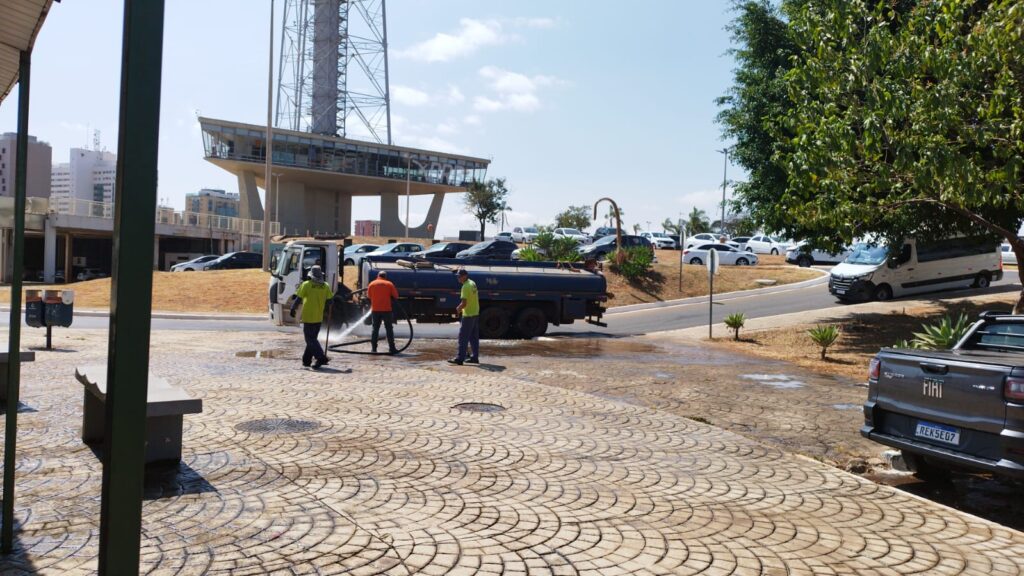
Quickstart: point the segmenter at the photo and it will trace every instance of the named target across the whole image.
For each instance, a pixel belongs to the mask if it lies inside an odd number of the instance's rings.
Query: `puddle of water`
[[[795,389],[804,387],[805,383],[801,381],[797,380],[790,376],[782,374],[743,374],[742,378],[750,380],[769,386],[780,389]]]
[[[271,359],[292,359],[299,358],[295,350],[283,349],[271,349],[269,350],[241,351],[236,353],[236,357],[246,358]]]
[[[837,410],[858,410],[862,409],[862,405],[854,404],[844,403],[846,404],[835,404],[831,406]]]
[[[533,356],[579,358],[599,358],[604,359],[659,352],[659,348],[653,345],[639,342],[609,339],[551,338],[530,340],[504,340],[482,341],[481,346],[481,357],[518,357]],[[412,356],[415,361],[440,361],[451,357],[456,350],[455,342],[427,341],[416,346]]]

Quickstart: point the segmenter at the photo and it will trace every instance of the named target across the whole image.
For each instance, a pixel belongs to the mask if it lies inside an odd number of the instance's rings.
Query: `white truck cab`
[[[269,314],[275,325],[296,324],[298,320],[291,318],[288,312],[298,287],[308,276],[311,266],[319,264],[324,272],[326,281],[334,292],[337,292],[340,271],[339,262],[339,245],[332,241],[306,240],[294,240],[285,245],[269,283]]]

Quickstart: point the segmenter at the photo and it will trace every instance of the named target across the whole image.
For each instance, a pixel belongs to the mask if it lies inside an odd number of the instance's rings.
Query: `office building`
[[[223,190],[205,188],[193,193],[186,194],[185,210],[190,213],[205,214],[211,214],[221,216],[237,217],[239,213],[239,194],[227,192]]]
[[[355,223],[355,236],[374,237],[380,236],[380,220],[357,220]]]
[[[60,213],[110,217],[114,196],[116,176],[116,155],[107,151],[71,148],[69,162],[54,165],[51,174],[51,208]]]
[[[27,197],[48,197],[50,193],[52,150],[48,143],[40,141],[35,137],[28,136],[28,152],[26,193]],[[0,136],[0,197],[13,197],[15,181],[16,151],[17,133],[5,133]]]

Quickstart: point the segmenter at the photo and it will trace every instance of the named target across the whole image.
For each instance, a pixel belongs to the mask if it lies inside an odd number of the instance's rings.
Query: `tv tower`
[[[275,121],[275,127],[339,137],[371,140],[391,145],[389,78],[388,73],[386,12],[385,0],[284,0]]]

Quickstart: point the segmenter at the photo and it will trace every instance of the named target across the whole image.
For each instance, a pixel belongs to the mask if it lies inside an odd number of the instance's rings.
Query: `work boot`
[[[388,352],[388,354],[393,355],[399,354],[399,350],[396,348],[390,348]]]
[[[464,361],[460,359],[456,358],[452,358],[446,361],[450,364],[457,365],[463,365]]]
[[[318,369],[324,365],[328,364],[329,362],[329,358],[325,356],[323,358],[316,360],[312,367],[315,369]]]
[[[466,362],[470,364],[478,364],[480,363],[478,358],[476,357],[470,357]]]

